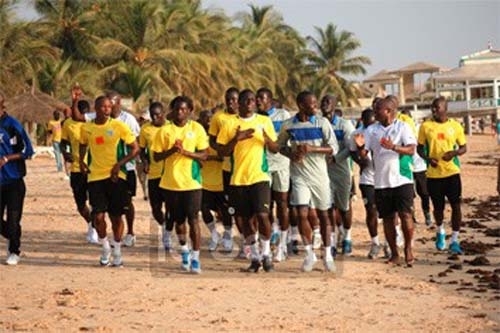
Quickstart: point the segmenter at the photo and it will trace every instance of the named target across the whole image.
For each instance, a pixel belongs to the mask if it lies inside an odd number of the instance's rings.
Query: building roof
[[[437,74],[433,76],[436,81],[442,81],[446,82],[471,80],[491,80],[496,79],[500,80],[500,65],[497,63],[483,63],[479,64],[469,64],[459,67],[453,69],[448,71]]]
[[[383,70],[366,79],[363,82],[367,83],[372,82],[380,82],[378,83],[387,82],[398,82],[400,78],[400,76],[395,74],[389,73],[387,70]]]
[[[498,60],[499,63],[500,61],[500,50],[487,49],[485,50],[479,51],[468,55],[462,56],[460,59],[460,63],[473,63],[477,61],[486,61],[488,62],[492,60]]]
[[[412,73],[432,73],[440,71],[441,69],[440,67],[434,64],[423,62],[416,62],[411,64],[390,72],[391,73],[395,74]]]

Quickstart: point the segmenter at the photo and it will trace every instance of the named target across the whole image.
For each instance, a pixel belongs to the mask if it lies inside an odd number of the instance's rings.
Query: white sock
[[[114,241],[114,250],[113,250],[115,254],[120,254],[121,252],[121,242]]]
[[[343,226],[344,225],[339,225],[338,227],[339,233],[343,236],[345,236],[345,230]]]
[[[286,245],[287,244],[288,236],[288,230],[283,230],[282,232],[281,230],[280,237],[280,244],[282,247]]]
[[[331,232],[330,242],[332,247],[336,248],[337,244],[337,239],[336,234],[335,232]]]
[[[324,249],[325,252],[324,253],[326,259],[330,259],[332,258],[331,251],[331,246],[325,246]]]
[[[110,247],[111,249],[109,241],[107,237],[103,237],[105,238],[100,238],[99,240],[102,245],[104,249],[108,249],[109,251]]]
[[[272,231],[273,233],[277,233],[281,230],[280,229],[278,222],[273,222],[272,225]]]
[[[199,255],[200,251],[199,250],[197,251],[192,251],[192,252],[191,256],[192,260],[196,260],[199,261]]]
[[[309,244],[304,246],[304,250],[307,256],[312,256],[313,254],[312,246],[313,245]]]
[[[262,254],[263,256],[267,256],[269,257],[271,251],[270,248],[270,239],[266,240],[262,240]]]
[[[260,260],[260,254],[259,249],[258,242],[254,242],[250,247],[251,247],[251,254],[252,260]]]
[[[345,235],[344,239],[348,241],[352,240],[351,239],[351,228],[347,229],[345,229]]]
[[[214,232],[215,230],[215,221],[208,223],[207,226],[210,232]]]
[[[189,248],[187,244],[187,243],[185,244],[180,246],[181,250],[181,252],[189,252]]]
[[[445,234],[445,231],[444,224],[440,224],[442,225],[438,226],[438,233],[443,234]]]
[[[297,241],[299,240],[299,231],[298,226],[292,226],[291,229],[291,239]]]
[[[452,231],[451,242],[458,242],[459,231]]]
[[[379,245],[380,245],[380,244],[379,240],[378,235],[371,238],[372,241],[372,244]]]

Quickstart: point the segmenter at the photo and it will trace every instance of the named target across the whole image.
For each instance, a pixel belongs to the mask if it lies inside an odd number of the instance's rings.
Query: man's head
[[[106,94],[106,96],[110,101],[112,105],[112,115],[114,118],[118,117],[121,111],[121,97],[119,93],[115,91],[108,91]]]
[[[260,113],[268,113],[266,112],[273,108],[273,95],[270,89],[265,87],[261,87],[257,92],[256,99],[257,108]]]
[[[312,116],[316,113],[317,105],[317,99],[315,95],[311,92],[309,91],[302,91],[297,95],[296,100],[297,105],[299,109],[299,112],[303,113],[308,116]]]
[[[84,114],[85,113],[90,112],[90,103],[86,100],[79,100],[77,103],[77,107],[80,113]]]
[[[53,113],[53,119],[57,121],[58,120],[60,119],[61,115],[59,111],[58,110],[54,110]]]
[[[199,115],[198,122],[206,129],[208,129],[210,126],[210,121],[213,115],[212,111],[208,110],[202,110]]]
[[[388,96],[376,103],[375,116],[376,120],[380,122],[383,125],[387,125],[393,121],[396,116],[397,109],[397,105],[394,99]]]
[[[239,91],[236,87],[231,87],[225,91],[225,102],[227,111],[232,114],[236,114],[238,111],[238,99]]]
[[[361,114],[361,118],[364,128],[366,128],[375,122],[375,115],[374,111],[370,108],[363,110]]]
[[[244,89],[244,90],[240,92],[238,98],[239,112],[240,116],[245,117],[251,116],[255,111],[256,107],[256,97],[253,91],[249,89]]]
[[[329,94],[324,96],[321,100],[320,104],[320,108],[324,117],[329,118],[327,119],[332,120],[334,113],[335,108],[337,101],[334,95]]]
[[[170,104],[172,112],[172,121],[177,125],[182,125],[186,123],[189,119],[194,108],[193,101],[189,97],[185,96],[177,96],[172,100]]]
[[[96,98],[94,107],[95,109],[96,114],[96,118],[102,119],[105,118],[110,117],[112,109],[112,104],[110,100],[105,96],[100,96]]]
[[[432,115],[435,121],[441,122],[445,122],[447,119],[447,101],[445,97],[441,96],[440,96],[436,98],[432,101],[431,108]]]
[[[162,103],[158,102],[152,102],[149,107],[149,115],[153,125],[158,127],[163,125],[165,122],[165,114],[164,109]]]

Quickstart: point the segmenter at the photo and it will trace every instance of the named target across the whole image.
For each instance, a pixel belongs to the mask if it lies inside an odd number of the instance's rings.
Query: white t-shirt
[[[395,144],[401,146],[416,145],[417,143],[415,135],[407,123],[395,119],[391,124],[385,127],[379,123],[372,124],[365,132],[365,148],[373,153],[374,169],[375,170],[374,177],[375,181],[374,185],[376,189],[395,188],[407,184],[413,184],[413,156],[409,155],[403,155],[389,149],[382,148],[380,142],[382,138],[390,139]]]

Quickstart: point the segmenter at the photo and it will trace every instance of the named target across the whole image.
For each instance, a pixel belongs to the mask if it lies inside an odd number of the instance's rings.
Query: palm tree
[[[342,104],[347,105],[349,100],[356,103],[359,96],[359,90],[347,79],[343,76],[354,76],[367,73],[363,65],[371,65],[370,58],[363,56],[351,56],[361,45],[360,41],[354,37],[354,33],[343,30],[339,31],[336,25],[330,23],[324,30],[315,26],[318,38],[308,37],[315,55],[312,59],[312,62],[316,68],[318,79],[312,88],[318,95],[322,95],[329,90],[337,95]]]

